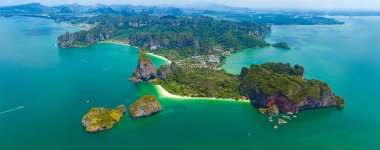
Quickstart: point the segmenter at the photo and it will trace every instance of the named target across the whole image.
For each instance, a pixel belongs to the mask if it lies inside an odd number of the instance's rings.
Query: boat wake
[[[105,72],[110,70],[112,68],[110,67],[106,68],[105,68],[101,71]]]
[[[85,59],[81,59],[82,62],[86,63],[90,62],[89,61]]]
[[[0,115],[13,111],[24,108],[24,106],[20,106],[20,107],[15,108],[4,111],[0,112]]]

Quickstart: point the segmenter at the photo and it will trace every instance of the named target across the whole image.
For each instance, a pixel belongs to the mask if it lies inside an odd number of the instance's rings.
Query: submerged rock
[[[143,96],[135,102],[129,107],[129,112],[132,117],[146,117],[158,112],[162,110],[162,107],[157,98],[153,95],[145,95],[147,96]]]
[[[284,124],[289,123],[283,119],[278,119],[278,124]]]
[[[129,80],[133,82],[145,81],[149,81],[151,79],[155,79],[156,77],[156,68],[155,66],[149,57],[144,53],[140,53],[138,60],[138,63],[136,68],[132,76]]]
[[[85,127],[87,132],[96,132],[104,130],[107,130],[112,128],[114,124],[118,123],[123,116],[124,116],[126,109],[124,105],[121,105],[114,109],[107,109],[103,107],[92,108],[82,119],[82,123],[84,127]]]
[[[289,116],[281,116],[286,119],[291,120],[291,117]]]
[[[274,44],[272,46],[277,48],[286,49],[290,49],[290,45],[289,47],[288,43],[282,42]]]

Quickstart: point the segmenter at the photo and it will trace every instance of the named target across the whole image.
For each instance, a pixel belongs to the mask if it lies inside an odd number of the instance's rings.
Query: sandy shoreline
[[[170,93],[166,90],[160,85],[154,85],[154,86],[158,92],[160,96],[167,98],[170,98],[182,100],[191,100],[195,99],[204,100],[209,100],[222,101],[226,101],[241,102],[248,103],[251,101],[247,100],[240,100],[230,99],[226,99],[211,97],[193,97],[183,96],[175,95]]]
[[[148,55],[161,59],[165,61],[169,64],[171,64],[172,61],[162,56],[154,54],[155,53],[145,53]],[[118,44],[122,45],[129,46],[136,48],[137,48],[139,47],[129,45],[129,44],[121,42],[113,41],[102,41],[97,43],[107,43]]]
[[[139,47],[129,45],[129,44],[121,42],[113,41],[101,41],[97,43],[109,43],[123,45],[132,47],[137,48]]]
[[[169,64],[173,63],[172,62],[172,61],[162,56],[154,54],[155,53],[145,53],[148,55],[161,59],[165,61]]]

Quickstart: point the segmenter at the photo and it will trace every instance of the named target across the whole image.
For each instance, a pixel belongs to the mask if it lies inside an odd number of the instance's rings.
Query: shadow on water
[[[29,36],[46,36],[51,35],[55,33],[61,33],[65,31],[60,28],[54,27],[36,27],[38,28],[29,29],[25,29],[21,31],[24,32],[24,35]]]

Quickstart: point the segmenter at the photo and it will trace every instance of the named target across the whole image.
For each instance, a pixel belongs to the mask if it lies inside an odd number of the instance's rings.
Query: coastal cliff
[[[169,76],[173,74],[173,72],[176,72],[178,68],[177,64],[174,62],[173,62],[169,65],[164,65],[160,66],[157,70],[157,74],[160,80],[167,80]]]
[[[103,107],[92,108],[82,119],[82,123],[84,127],[85,127],[87,132],[96,132],[110,129],[112,128],[114,124],[118,123],[123,116],[124,116],[126,109],[124,105],[121,105],[114,109],[107,109]]]
[[[276,65],[281,67],[276,69],[268,67],[265,65],[252,65],[249,69],[247,73],[242,75],[240,90],[241,94],[248,96],[253,105],[258,108],[269,108],[275,105],[280,113],[288,113],[290,114],[297,113],[301,110],[324,107],[331,107],[344,108],[344,99],[336,95],[332,91],[328,84],[317,80],[302,80],[303,76],[300,77],[301,72],[295,73],[291,69],[289,72],[284,70],[290,69],[284,65]],[[292,69],[296,70],[300,68],[299,66]]]
[[[70,33],[66,32],[65,34],[61,35],[57,38],[58,42],[58,45],[62,48],[82,47],[85,47],[93,45],[100,41],[104,41],[105,40],[110,39],[115,31],[115,27],[109,26],[98,25],[90,30],[82,30],[74,33]]]
[[[151,79],[155,79],[156,77],[156,68],[152,61],[147,56],[145,53],[140,53],[137,64],[137,66],[132,76],[129,80],[133,82],[148,81]]]
[[[129,112],[131,116],[135,118],[140,117],[147,117],[152,115],[162,110],[162,107],[158,100],[156,96],[152,95],[145,95],[140,98],[129,107]]]

